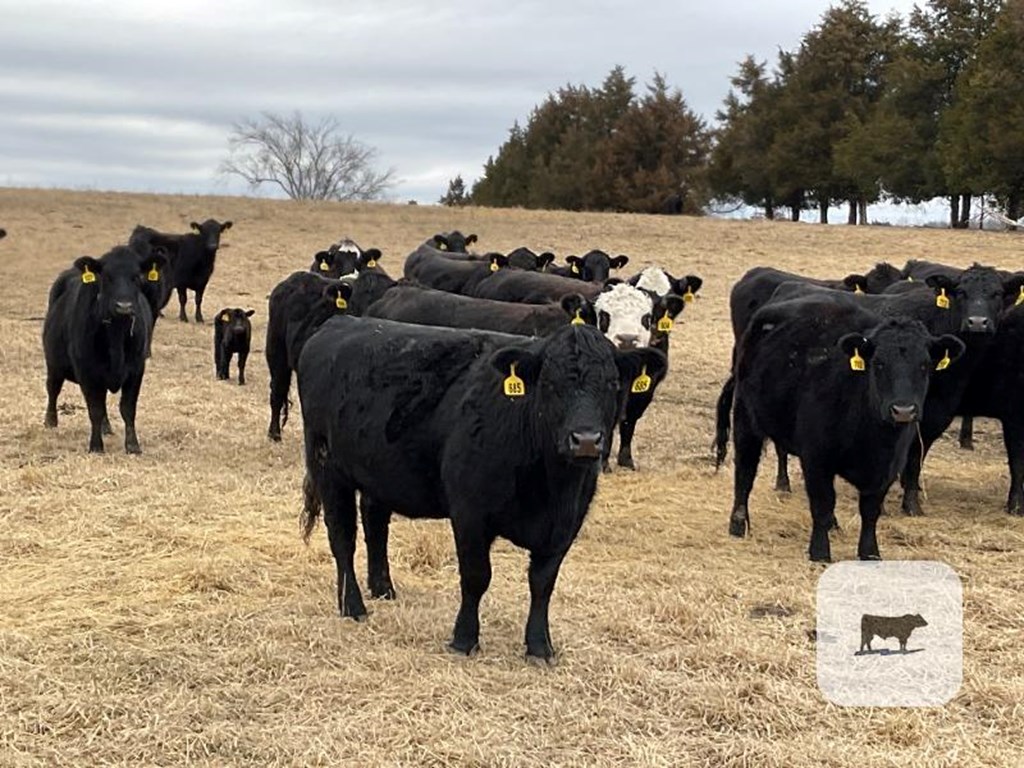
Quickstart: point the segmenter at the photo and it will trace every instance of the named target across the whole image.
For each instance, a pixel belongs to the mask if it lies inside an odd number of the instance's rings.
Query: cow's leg
[[[730,518],[729,533],[734,536],[744,537],[750,528],[748,501],[761,456],[764,440],[754,429],[742,403],[738,401],[734,410],[733,425],[734,461],[734,496],[733,507]]]
[[[229,378],[228,367],[229,363],[228,356],[221,343],[215,346],[215,362],[216,376],[218,380],[225,380]]]
[[[104,448],[102,437],[102,424],[106,409],[106,390],[102,387],[96,388],[83,386],[82,390],[88,409],[91,427],[89,451],[96,453],[104,453]]]
[[[470,655],[479,648],[479,604],[490,583],[492,573],[489,552],[494,537],[486,534],[478,523],[470,517],[463,521],[454,513],[452,522],[460,572],[461,602],[454,627],[453,636],[449,646],[455,652]]]
[[[202,303],[205,290],[205,286],[194,289],[195,313],[195,319],[197,323],[204,323],[204,319],[202,313]]]
[[[101,428],[103,436],[113,435],[113,430],[109,418],[109,414],[107,409],[106,398],[104,398],[103,407],[103,414]]]
[[[182,322],[188,322],[188,320],[185,309],[187,300],[187,295],[186,288],[182,287],[177,287],[177,292],[179,303],[179,320]]]
[[[601,460],[602,468],[602,472],[609,475],[612,471],[610,463],[610,456],[612,449],[612,445],[615,435],[616,428],[620,425],[617,421],[602,450]]]
[[[1017,424],[1003,420],[1003,434],[1010,474],[1010,485],[1006,508],[1008,513],[1012,515],[1024,515],[1024,428],[1024,424]]]
[[[396,595],[390,575],[388,556],[388,541],[391,512],[388,507],[377,502],[363,493],[360,499],[360,505],[364,536],[367,552],[368,582],[371,598],[394,599]]]
[[[356,577],[354,567],[354,555],[356,543],[357,512],[354,490],[341,488],[328,481],[322,498],[324,519],[327,530],[330,547],[336,563],[338,583],[337,590],[339,612],[342,617],[349,617],[359,620],[366,616],[367,612]]]
[[[57,405],[58,398],[63,386],[64,381],[64,377],[57,374],[52,374],[47,372],[46,384],[48,400],[44,423],[47,428],[56,428],[58,424]]]
[[[239,385],[245,385],[245,370],[248,354],[248,350],[243,350],[238,353],[237,361]]]
[[[859,509],[861,520],[861,528],[858,549],[858,557],[862,560],[881,560],[876,537],[876,525],[881,512],[885,493],[876,493],[870,494],[862,493],[859,498]]]
[[[140,372],[125,381],[122,387],[119,408],[124,423],[125,433],[125,452],[131,454],[141,454],[141,450],[136,433],[135,422],[137,403],[144,373]]]
[[[526,656],[548,661],[554,657],[555,653],[551,640],[549,625],[549,609],[550,601],[561,564],[565,556],[564,552],[555,555],[539,555],[532,552],[528,572],[531,601],[525,634]]]
[[[959,434],[959,444],[962,449],[967,450],[974,450],[973,437],[973,416],[966,415],[961,417],[961,426]]]
[[[913,440],[909,448],[905,467],[902,478],[903,486],[903,496],[901,508],[903,513],[909,516],[920,516],[924,514],[920,499],[920,487],[919,482],[923,458],[922,446],[920,440]]]
[[[774,444],[775,450],[777,457],[777,474],[775,486],[775,490],[779,492],[791,493],[791,483],[788,471],[788,454],[776,444]]]
[[[636,427],[636,422],[628,416],[620,423],[619,435],[620,439],[620,444],[617,462],[618,466],[636,470],[635,464],[632,456],[631,449],[632,442]]]
[[[829,532],[834,521],[835,502],[834,475],[823,468],[803,461],[802,465],[807,495],[809,499],[812,518],[812,529],[809,547],[809,558],[816,562],[831,562]]]
[[[286,406],[293,372],[286,365],[277,369],[271,368],[270,375],[270,399],[271,417],[267,436],[274,441],[281,441],[281,419],[282,411]]]

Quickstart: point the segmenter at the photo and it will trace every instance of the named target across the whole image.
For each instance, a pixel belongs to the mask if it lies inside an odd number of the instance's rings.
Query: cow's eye
[[[607,333],[610,325],[610,317],[608,313],[602,310],[598,314],[598,324],[599,328],[603,333]]]
[[[645,314],[641,320],[643,327],[648,330],[650,329],[651,325],[652,318],[650,314]]]

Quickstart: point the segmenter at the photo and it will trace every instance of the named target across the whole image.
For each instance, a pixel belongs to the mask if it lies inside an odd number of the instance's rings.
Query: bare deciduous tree
[[[219,166],[222,174],[240,176],[254,189],[264,184],[276,185],[292,199],[311,200],[371,200],[380,198],[385,191],[394,184],[394,170],[378,171],[373,166],[376,150],[341,132],[338,120],[329,116],[315,124],[307,123],[297,111],[291,118],[265,111],[259,119],[247,119],[235,124],[228,140],[231,155]]]

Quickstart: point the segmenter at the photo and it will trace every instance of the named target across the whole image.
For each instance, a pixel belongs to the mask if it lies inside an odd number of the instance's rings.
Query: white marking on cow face
[[[649,343],[653,301],[650,295],[628,284],[620,283],[599,294],[594,303],[598,318],[598,325],[607,338],[620,349],[644,347]]]
[[[660,296],[666,296],[671,290],[673,286],[663,270],[657,267],[648,267],[642,271],[641,275],[636,284],[637,288],[649,290]]]

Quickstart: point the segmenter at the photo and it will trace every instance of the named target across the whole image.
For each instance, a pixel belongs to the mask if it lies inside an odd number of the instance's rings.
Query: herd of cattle
[[[610,471],[612,435],[619,428],[618,466],[633,468],[633,432],[668,371],[669,338],[676,320],[701,289],[702,278],[649,267],[625,279],[611,276],[630,260],[595,250],[556,266],[554,255],[523,247],[506,254],[470,252],[477,237],[455,231],[429,237],[406,257],[402,279],[392,279],[381,266],[382,252],[345,239],[314,255],[310,268],[288,275],[270,292],[265,347],[270,383],[269,439],[278,441],[287,422],[292,374],[297,378],[305,448],[304,512],[306,537],[322,514],[336,565],[340,615],[361,619],[367,613],[354,568],[358,491],[371,597],[394,598],[387,552],[390,515],[450,519],[455,539],[462,597],[450,646],[469,654],[479,645],[479,602],[490,584],[490,545],[500,536],[529,551],[530,607],[525,636],[528,657],[553,658],[547,611],[558,571],[584,520],[602,470]],[[969,443],[971,415],[1001,419],[1011,471],[1008,512],[1024,515],[1024,409],[1017,394],[1024,381],[1024,275],[977,265],[964,269],[912,260],[901,270],[887,264],[838,280],[818,280],[765,267],[753,268],[734,285],[729,302],[735,341],[731,369],[717,405],[716,464],[722,464],[732,430],[736,482],[729,532],[742,537],[750,529],[748,498],[766,439],[774,443],[778,457],[777,488],[789,491],[788,454],[800,458],[812,515],[811,560],[830,560],[829,530],[836,526],[834,477],[843,477],[860,492],[860,559],[879,558],[875,527],[888,488],[900,477],[905,514],[920,514],[919,473],[928,449],[958,414],[964,417],[963,443]],[[80,256],[52,284],[43,332],[48,399],[45,425],[57,426],[57,398],[65,380],[79,383],[91,418],[90,451],[103,451],[103,434],[111,434],[105,395],[119,391],[127,452],[140,452],[134,415],[156,321],[176,289],[184,322],[187,290],[194,291],[197,323],[222,234],[233,224],[209,219],[182,236],[137,226],[128,241],[99,258]],[[253,310],[224,308],[215,319],[214,360],[217,378],[228,379],[230,360],[237,355],[238,381],[244,385]]]

